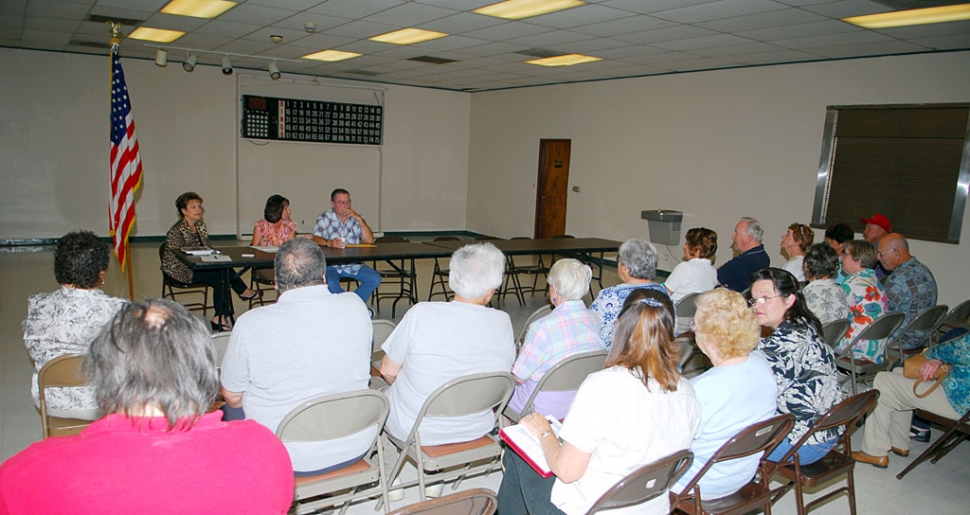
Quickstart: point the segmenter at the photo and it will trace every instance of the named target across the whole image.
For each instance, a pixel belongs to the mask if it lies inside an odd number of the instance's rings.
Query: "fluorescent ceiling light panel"
[[[235,6],[237,2],[225,0],[171,0],[161,11],[162,13],[176,15],[210,19],[216,17]]]
[[[336,50],[326,50],[303,56],[302,58],[307,59],[331,62],[335,62],[353,58],[360,56],[360,53],[348,52]]]
[[[957,21],[970,19],[970,4],[963,4],[938,7],[916,9],[845,18],[842,20],[869,29],[876,29]]]
[[[128,35],[127,38],[162,43],[171,43],[185,34],[185,32],[172,30],[144,27],[139,27]]]
[[[502,2],[483,7],[472,11],[479,14],[513,20],[522,19],[542,15],[575,7],[586,4],[580,0],[507,0]]]
[[[531,64],[545,66],[569,66],[583,63],[599,61],[603,59],[601,58],[579,54],[569,54],[565,55],[537,59],[526,61],[527,64]]]
[[[400,30],[369,38],[372,41],[404,45],[417,43],[445,37],[450,34],[414,28],[406,28]]]

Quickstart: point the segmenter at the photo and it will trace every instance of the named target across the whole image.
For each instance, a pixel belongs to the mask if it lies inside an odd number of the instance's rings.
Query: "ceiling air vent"
[[[419,56],[408,59],[409,60],[419,62],[434,64],[445,64],[449,63],[458,62],[456,60],[441,58],[430,56]]]

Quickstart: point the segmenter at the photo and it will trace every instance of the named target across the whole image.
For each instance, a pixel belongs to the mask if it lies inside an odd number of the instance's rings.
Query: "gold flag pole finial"
[[[112,21],[105,22],[110,26],[111,40],[111,45],[119,44],[122,36],[121,25],[120,23]]]

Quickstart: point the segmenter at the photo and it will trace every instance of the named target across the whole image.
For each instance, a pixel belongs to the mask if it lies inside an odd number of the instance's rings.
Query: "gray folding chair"
[[[375,390],[363,390],[315,398],[296,407],[283,419],[277,430],[277,436],[284,442],[323,442],[348,436],[372,427],[376,427],[374,439],[366,456],[353,464],[338,470],[315,476],[295,477],[295,505],[297,513],[314,512],[324,507],[335,506],[342,503],[340,514],[344,515],[353,500],[380,496],[386,513],[388,493],[380,434],[389,412],[389,404],[383,393]],[[377,458],[372,456],[376,446]],[[344,492],[337,495],[331,495],[336,492]]]
[[[945,316],[933,337],[933,343],[938,342],[940,338],[947,332],[966,323],[970,317],[970,300],[966,300],[953,309]]]
[[[372,355],[371,359],[376,369],[380,369],[380,363],[384,355],[382,348],[383,343],[384,343],[396,327],[395,323],[389,320],[379,319],[372,319],[373,334],[372,345]]]
[[[79,434],[93,421],[90,420],[53,416],[48,413],[46,394],[46,388],[86,386],[87,382],[80,371],[84,360],[84,355],[67,354],[57,357],[49,361],[41,368],[37,378],[38,383],[40,411],[42,426],[43,438],[74,435]]]
[[[535,310],[527,319],[516,337],[515,343],[517,348],[520,348],[523,344],[529,328],[533,322],[542,318],[552,312],[553,308],[551,304],[546,304]]]
[[[693,459],[693,453],[688,450],[683,450],[644,466],[629,474],[608,490],[598,499],[588,511],[586,515],[592,515],[600,511],[629,507],[644,503],[662,495],[666,495],[668,490],[689,468]]]
[[[436,389],[424,403],[406,440],[400,440],[387,433],[386,437],[402,452],[387,478],[391,482],[398,478],[406,459],[410,458],[416,465],[419,480],[402,483],[401,488],[419,485],[421,500],[425,501],[426,471],[436,471],[461,466],[463,468],[448,470],[434,476],[436,481],[445,481],[452,478],[458,478],[452,489],[457,489],[463,478],[470,474],[489,472],[496,466],[501,453],[501,447],[497,436],[489,434],[468,442],[426,446],[421,444],[420,427],[426,417],[456,417],[491,411],[494,420],[493,427],[499,427],[501,423],[501,414],[511,396],[514,386],[514,379],[509,372],[496,372],[471,375],[455,379]],[[485,462],[473,467],[473,462]]]
[[[221,371],[222,362],[225,356],[232,333],[231,332],[217,332],[212,334],[212,342],[214,353],[215,364],[218,371]]]
[[[604,350],[582,353],[567,357],[548,370],[543,376],[524,405],[521,413],[506,407],[503,414],[514,422],[518,422],[523,413],[529,413],[539,392],[576,391],[589,374],[603,369],[608,352]]]
[[[497,507],[497,498],[492,491],[482,488],[476,488],[455,493],[437,499],[433,499],[409,505],[393,511],[388,515],[492,515]]]
[[[850,321],[847,319],[842,319],[840,320],[836,320],[823,324],[823,339],[830,347],[835,348],[840,340],[844,337],[851,325]]]
[[[901,365],[907,357],[917,353],[927,344],[942,322],[947,313],[948,305],[936,305],[921,312],[906,326],[897,335],[887,346],[886,353],[886,359],[889,368],[892,368],[892,361],[898,362]],[[911,332],[924,332],[928,335],[925,343],[917,348],[911,349],[904,349],[902,346],[902,336]]]
[[[675,311],[678,317],[677,324],[677,341],[680,347],[680,356],[679,365],[683,368],[696,354],[695,335],[690,329],[689,323],[695,315],[696,311],[696,298],[701,294],[695,292],[685,296],[675,303]],[[680,326],[686,323],[686,328]]]
[[[889,312],[882,315],[857,334],[846,348],[837,356],[836,363],[837,367],[846,371],[850,374],[852,395],[857,394],[857,382],[860,376],[874,375],[878,371],[888,368],[886,363],[874,363],[857,359],[853,351],[856,342],[864,340],[880,340],[888,338],[900,327],[906,317],[903,313]],[[889,361],[884,357],[884,362]]]

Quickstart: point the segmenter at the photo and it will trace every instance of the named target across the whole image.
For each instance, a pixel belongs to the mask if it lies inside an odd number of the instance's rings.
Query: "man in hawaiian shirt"
[[[346,189],[337,188],[331,194],[331,210],[322,213],[319,217],[313,233],[313,240],[324,246],[334,248],[344,248],[346,244],[374,243],[373,232],[361,215],[352,208],[350,194]],[[349,277],[357,280],[359,285],[354,292],[366,303],[381,282],[380,274],[368,266],[361,264],[327,266],[326,272],[327,285],[332,293],[340,293],[344,291],[340,285],[340,277]]]
[[[889,311],[897,311],[905,314],[904,327],[910,323],[921,312],[936,305],[938,293],[937,284],[930,270],[910,254],[907,240],[899,233],[889,233],[878,240],[877,256],[881,264],[893,273],[887,277],[884,285]],[[902,336],[903,348],[908,350],[921,347],[927,343],[929,336],[927,331],[911,331]]]

